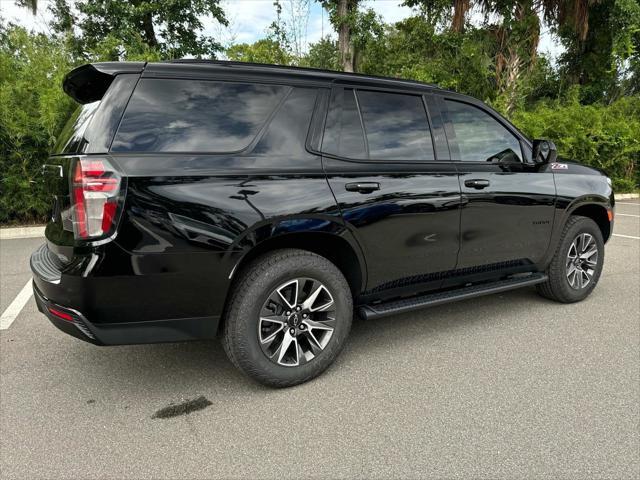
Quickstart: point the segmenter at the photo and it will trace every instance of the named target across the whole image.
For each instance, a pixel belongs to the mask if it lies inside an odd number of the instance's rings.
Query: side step
[[[410,311],[451,302],[510,290],[541,283],[547,280],[547,275],[542,273],[533,273],[526,276],[522,276],[481,284],[458,288],[454,290],[439,292],[377,304],[362,305],[358,309],[359,315],[366,320]]]

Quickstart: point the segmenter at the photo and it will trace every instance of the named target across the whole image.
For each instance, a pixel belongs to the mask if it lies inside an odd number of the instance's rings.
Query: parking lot
[[[605,268],[598,287],[584,303],[559,305],[538,296],[533,288],[480,298],[374,321],[356,321],[347,346],[332,368],[315,381],[287,390],[272,390],[253,383],[233,368],[217,341],[100,348],[58,332],[37,310],[28,288],[22,294],[26,304],[0,334],[0,477],[5,478],[413,478],[422,477],[455,478],[541,477],[556,478],[638,478],[640,474],[640,204],[637,199],[619,201],[614,236],[606,247]],[[1,281],[0,313],[12,308],[29,280],[28,258],[42,238],[0,240]],[[203,396],[211,403],[203,409],[167,418],[151,418],[161,409]]]

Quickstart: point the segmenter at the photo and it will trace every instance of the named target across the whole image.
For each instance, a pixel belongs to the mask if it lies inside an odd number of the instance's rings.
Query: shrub
[[[25,29],[13,26],[5,27],[0,24],[0,223],[42,221],[47,213],[51,202],[43,187],[41,176],[41,166],[55,143],[55,139],[74,106],[72,100],[63,93],[61,86],[63,77],[72,67],[71,59],[63,46],[44,35],[29,34]]]

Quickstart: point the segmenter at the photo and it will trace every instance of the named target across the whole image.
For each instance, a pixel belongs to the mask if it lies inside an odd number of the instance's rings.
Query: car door
[[[322,145],[324,169],[346,224],[361,245],[366,261],[369,292],[378,293],[384,291],[390,294],[439,287],[443,272],[455,268],[458,249],[460,191],[455,167],[449,161],[442,123],[439,117],[428,120],[424,97],[420,94],[338,86],[332,89]]]
[[[438,102],[441,106],[451,156],[458,168],[463,204],[461,211],[461,233],[457,269],[485,266],[497,272],[519,265],[524,266],[541,262],[549,246],[554,217],[554,207],[556,191],[553,175],[545,166],[532,163],[529,146],[514,128],[498,115],[478,102],[470,102],[458,97],[440,96]]]

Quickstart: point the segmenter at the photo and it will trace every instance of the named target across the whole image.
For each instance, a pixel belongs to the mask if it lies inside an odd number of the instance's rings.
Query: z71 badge
[[[550,165],[552,170],[568,170],[568,164],[560,163],[551,163]]]

